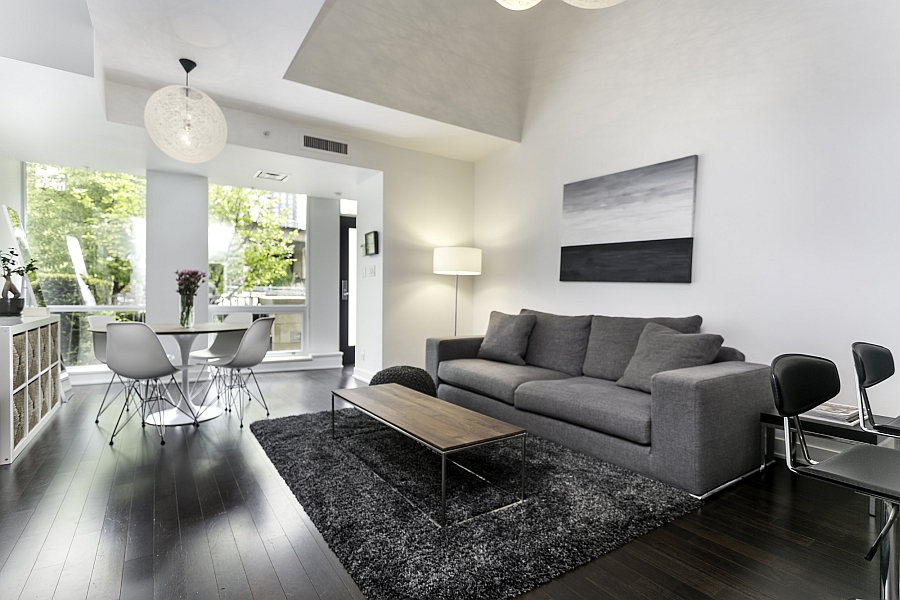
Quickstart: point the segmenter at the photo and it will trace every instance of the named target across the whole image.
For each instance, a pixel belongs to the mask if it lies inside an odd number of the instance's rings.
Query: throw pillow
[[[695,316],[677,318],[669,317],[642,318],[594,316],[591,325],[590,336],[583,367],[583,375],[592,377],[615,381],[622,377],[634,353],[641,335],[648,323],[656,323],[683,333],[699,333],[703,318],[696,314]]]
[[[520,315],[533,315],[537,319],[529,342],[525,360],[526,364],[553,370],[575,376],[581,375],[590,332],[592,316],[563,316],[523,309]]]
[[[477,354],[477,358],[502,362],[517,365],[526,365],[524,357],[528,347],[529,338],[536,323],[536,317],[532,315],[510,315],[499,312],[493,311],[490,316],[489,324],[484,338]]]
[[[659,372],[708,364],[713,361],[723,343],[722,336],[714,334],[684,334],[664,326],[649,322],[640,336],[637,347],[622,377],[617,381],[617,385],[650,393],[651,389],[651,377]]]

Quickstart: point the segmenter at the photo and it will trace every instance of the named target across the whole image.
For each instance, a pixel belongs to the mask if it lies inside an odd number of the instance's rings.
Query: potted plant
[[[24,276],[37,270],[33,260],[29,261],[25,266],[19,266],[18,253],[13,247],[8,249],[0,252],[0,266],[5,282],[2,289],[2,298],[0,298],[0,316],[16,316],[21,315],[25,301],[20,292],[11,279],[13,274]]]

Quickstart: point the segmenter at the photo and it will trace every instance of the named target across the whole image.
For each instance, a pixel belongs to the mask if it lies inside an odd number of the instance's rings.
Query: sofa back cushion
[[[618,386],[651,393],[651,377],[660,372],[710,364],[716,357],[723,343],[722,336],[714,334],[684,334],[664,326],[649,322],[645,327],[641,335],[636,349],[623,375],[617,382]]]
[[[526,364],[557,371],[574,376],[581,376],[591,325],[592,316],[561,316],[527,309],[523,309],[520,315],[534,315],[537,319],[529,340],[525,360]]]
[[[669,317],[643,318],[595,316],[592,320],[588,345],[583,366],[583,374],[587,376],[616,381],[622,377],[634,353],[643,330],[648,323],[655,323],[682,333],[699,333],[703,318],[696,314],[695,316],[677,318]]]
[[[510,315],[492,310],[486,333],[477,354],[477,358],[519,365],[526,365],[524,357],[528,347],[529,338],[535,325],[536,319],[535,315]]]

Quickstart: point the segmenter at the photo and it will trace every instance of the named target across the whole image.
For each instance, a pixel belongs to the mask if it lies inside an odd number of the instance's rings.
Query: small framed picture
[[[379,253],[378,232],[376,231],[372,231],[365,234],[365,255],[376,255]]]

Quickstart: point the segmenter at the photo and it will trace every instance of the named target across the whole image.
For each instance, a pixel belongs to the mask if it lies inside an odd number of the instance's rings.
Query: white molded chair
[[[205,349],[191,352],[189,356],[203,366],[197,377],[196,383],[200,382],[205,369],[210,368],[213,372],[213,377],[207,390],[215,383],[217,388],[218,395],[221,395],[223,382],[216,364],[219,361],[233,357],[237,351],[246,330],[234,331],[217,333],[212,344]],[[253,323],[253,315],[249,313],[228,313],[223,320],[224,323],[249,324]]]
[[[252,368],[262,362],[269,348],[269,343],[274,317],[265,317],[254,321],[244,334],[237,351],[231,358],[221,359],[214,364],[220,369],[227,369],[227,376],[224,383],[226,390],[226,410],[237,409],[241,429],[243,426],[243,415],[244,411],[243,400],[246,393],[248,402],[255,399],[266,409],[266,415],[269,416],[269,411]],[[257,397],[251,392],[247,384],[251,376],[255,383],[259,396]]]
[[[95,419],[95,423],[99,423],[99,418],[103,413],[128,386],[116,373],[113,373],[107,387],[99,409]],[[106,333],[96,331],[92,331],[92,340],[95,358],[106,365],[107,349],[107,338]],[[89,315],[88,320],[90,329],[100,329],[111,323],[117,322],[114,317],[102,315]],[[118,391],[107,404],[107,399],[112,386],[118,377],[124,388]],[[126,408],[130,399],[126,396]]]
[[[159,381],[167,375],[183,398],[183,393],[174,376],[182,368],[172,364],[156,334],[147,324],[135,322],[120,322],[107,324],[107,365],[115,373],[123,378],[131,380],[129,392],[137,395],[141,399],[140,410],[143,427],[146,423],[146,419],[151,403],[155,403],[157,411],[179,406],[170,397],[166,386]],[[122,423],[122,417],[125,411],[123,406],[109,443],[113,446],[113,439],[132,417],[134,412]],[[165,424],[161,423],[156,425],[161,441],[161,445],[165,444]],[[196,415],[189,414],[194,419],[197,426]],[[187,407],[192,405],[188,402],[184,402]],[[143,394],[140,388],[143,382]]]

